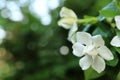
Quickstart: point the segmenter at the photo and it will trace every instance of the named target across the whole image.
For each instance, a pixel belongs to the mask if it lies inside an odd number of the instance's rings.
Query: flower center
[[[71,17],[66,17],[68,18],[63,18],[62,20],[64,24],[71,26],[73,26],[73,25],[76,21],[76,19]]]
[[[89,56],[94,56],[98,54],[97,48],[95,46],[91,45],[89,46],[85,46],[84,50],[84,54],[91,55]]]

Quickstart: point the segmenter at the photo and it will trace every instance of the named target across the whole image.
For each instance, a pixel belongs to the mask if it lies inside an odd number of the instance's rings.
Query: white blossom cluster
[[[116,35],[115,38],[114,36],[110,44],[116,47],[120,47],[120,36]],[[120,30],[120,16],[115,16],[115,21],[117,29]]]
[[[91,67],[92,68],[99,73],[100,73],[105,70],[105,60],[109,61],[114,59],[114,57],[112,53],[109,48],[105,45],[105,42],[101,35],[97,35],[93,36],[90,34],[86,32],[82,32],[78,31],[80,32],[76,31],[78,30],[77,22],[78,18],[77,20],[77,15],[72,10],[65,7],[63,7],[60,12],[60,17],[62,18],[58,21],[58,25],[61,26],[66,29],[69,29],[68,40],[72,42],[73,46],[72,45],[73,50],[73,54],[78,57],[80,57],[79,64],[82,69],[82,70],[86,70]],[[112,45],[116,47],[120,47],[120,36],[116,35],[112,40],[110,43]],[[116,16],[115,19],[116,25],[119,30],[120,30],[120,16]]]

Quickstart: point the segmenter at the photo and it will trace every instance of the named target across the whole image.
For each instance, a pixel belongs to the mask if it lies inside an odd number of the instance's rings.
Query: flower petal
[[[116,47],[120,47],[120,38],[117,36],[115,36],[110,43],[112,45]]]
[[[73,43],[72,49],[73,47],[73,53],[74,55],[79,57],[83,56],[83,52],[84,46],[82,45],[78,42],[74,44]]]
[[[104,59],[98,56],[96,56],[92,65],[92,68],[99,73],[102,73],[100,72],[104,71],[105,67],[105,63]]]
[[[85,57],[84,55],[84,57],[80,59],[79,64],[81,66],[82,70],[84,70],[88,69],[91,65],[93,61],[91,56],[86,55]]]
[[[73,10],[69,9],[65,7],[63,7],[60,12],[60,16],[63,17],[72,17],[77,19],[77,17]]]
[[[97,36],[93,36],[92,38],[95,46],[98,47],[103,46],[105,43],[101,35],[95,35]]]
[[[68,40],[72,42],[73,43],[77,42],[76,41],[76,37],[75,39],[76,35],[75,33],[78,29],[77,24],[75,24],[70,30],[68,36]]]
[[[74,34],[70,36],[69,35],[67,39],[71,42],[72,42],[73,45],[76,41],[76,34]]]
[[[62,28],[68,29],[72,28],[76,22],[76,19],[72,18],[63,18],[58,21],[58,25],[64,27]]]
[[[116,27],[120,30],[120,16],[115,16]]]
[[[98,48],[98,52],[100,56],[106,60],[112,60],[114,57],[111,51],[105,46],[100,46],[102,47]]]
[[[80,43],[87,46],[92,45],[92,38],[90,34],[85,32],[77,32],[76,36],[77,40],[77,42],[81,42]]]

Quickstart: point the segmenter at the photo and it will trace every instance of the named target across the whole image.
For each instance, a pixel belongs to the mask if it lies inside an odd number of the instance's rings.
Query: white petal
[[[98,48],[98,52],[100,56],[106,60],[112,60],[114,57],[111,51],[105,46],[100,46],[102,47]]]
[[[77,21],[73,18],[63,18],[58,21],[58,25],[64,27],[62,28],[68,29],[72,28],[76,22]]]
[[[67,39],[71,42],[72,42],[72,44],[76,43],[76,34],[74,34],[70,36],[69,35]]]
[[[60,16],[63,17],[70,17],[77,18],[76,14],[73,12],[74,11],[65,7],[63,7],[60,12]]]
[[[73,24],[75,25],[70,29],[69,33],[69,37],[73,35],[77,30],[78,29],[77,24]]]
[[[115,16],[116,27],[120,30],[120,16]]]
[[[79,64],[82,69],[83,70],[84,70],[88,69],[91,65],[93,61],[91,56],[86,56],[88,55],[84,56],[84,57],[80,59]]]
[[[81,42],[80,43],[87,46],[92,45],[92,38],[90,34],[85,32],[77,32],[76,36],[77,40],[77,42]]]
[[[76,35],[75,33],[78,29],[77,24],[75,24],[70,30],[68,36],[68,40],[72,42],[73,43],[77,42],[76,41],[76,37],[75,39]]]
[[[104,71],[105,67],[105,63],[104,59],[98,56],[96,56],[92,65],[92,68],[99,73],[102,73],[100,72]]]
[[[93,36],[92,38],[95,46],[98,47],[103,46],[105,43],[101,35],[95,35],[97,36]]]
[[[115,36],[111,41],[110,43],[111,45],[116,47],[120,47],[120,38],[117,36]]]
[[[77,42],[78,43],[73,44],[72,49],[73,47],[73,53],[74,55],[79,57],[83,56],[83,49],[85,47],[81,44]]]

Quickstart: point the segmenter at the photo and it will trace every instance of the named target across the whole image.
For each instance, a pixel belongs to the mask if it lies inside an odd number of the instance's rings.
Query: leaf
[[[118,53],[120,54],[120,48],[116,48],[118,47],[115,48]]]
[[[114,16],[119,15],[119,13],[113,10],[101,10],[100,12],[100,16],[101,15],[105,17],[116,17]]]
[[[118,36],[120,37],[120,30],[117,29],[115,30],[117,35]]]
[[[105,72],[99,73],[98,73],[94,70],[91,68],[88,69],[84,71],[85,76],[85,80],[89,80],[97,78],[103,75],[104,73]]]
[[[120,71],[117,76],[117,80],[120,80]]]
[[[104,30],[99,27],[97,27],[93,32],[92,34],[95,35],[101,34],[102,36],[107,37],[107,35],[104,31]]]
[[[111,32],[107,26],[103,24],[98,24],[98,27],[93,31],[92,35],[99,35],[97,34],[103,35],[101,36],[107,38],[111,36]]]
[[[106,64],[110,66],[114,66],[112,67],[116,66],[119,60],[114,48],[111,49],[111,50],[114,56],[114,59],[109,61],[106,61]]]
[[[108,17],[116,17],[114,16],[119,15],[119,11],[115,4],[117,2],[115,1],[114,1],[110,3],[106,6],[100,11],[99,12],[101,16]]]

